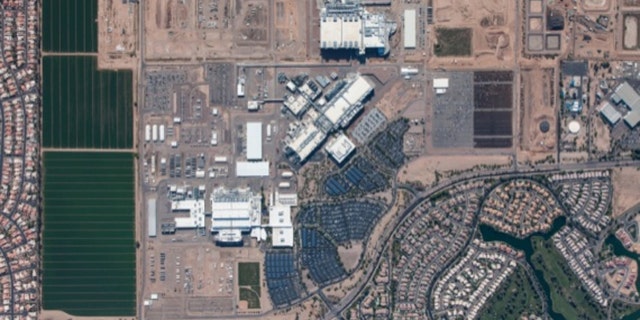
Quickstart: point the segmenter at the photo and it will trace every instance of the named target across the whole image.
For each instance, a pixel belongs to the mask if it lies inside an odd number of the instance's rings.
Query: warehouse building
[[[248,189],[239,189],[227,190],[222,186],[211,193],[211,219],[212,223],[211,228],[211,232],[216,234],[216,242],[228,243],[241,241],[242,235],[252,232],[252,228],[260,228],[261,224],[261,203],[262,197],[258,194],[254,194]]]
[[[636,91],[627,81],[621,84],[615,89],[615,93],[620,101],[624,103],[629,110],[629,111],[624,117],[624,121],[630,128],[634,128],[640,121],[640,96]]]
[[[376,49],[378,54],[382,56],[387,55],[390,49],[389,39],[396,29],[395,23],[387,20],[383,14],[372,14],[367,12],[363,7],[356,3],[329,3],[320,11],[320,49],[327,50],[343,49],[350,50],[358,50],[359,55],[364,55],[367,49]]]
[[[404,27],[403,31],[404,39],[404,49],[416,49],[416,37],[417,39],[416,30],[417,25],[416,20],[416,9],[408,9],[404,11]]]
[[[254,162],[238,161],[236,164],[236,177],[269,177],[269,162],[267,161]]]
[[[246,126],[246,136],[247,160],[262,160],[262,142],[263,144],[262,135],[262,122],[248,122]]]
[[[601,115],[605,118],[610,125],[615,125],[622,117],[621,113],[616,110],[609,102],[605,102],[600,106],[599,111]]]

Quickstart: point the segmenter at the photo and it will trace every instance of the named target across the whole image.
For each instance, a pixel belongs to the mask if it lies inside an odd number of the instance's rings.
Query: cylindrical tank
[[[158,140],[158,127],[155,123],[152,127],[152,139],[154,142]]]
[[[160,125],[160,127],[159,138],[160,142],[164,142],[165,138],[165,125],[163,124],[164,125]]]

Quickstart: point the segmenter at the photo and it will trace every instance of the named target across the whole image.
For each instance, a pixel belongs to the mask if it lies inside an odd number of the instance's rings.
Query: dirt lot
[[[416,182],[428,187],[436,181],[436,173],[440,174],[443,178],[450,174],[453,170],[462,171],[468,170],[474,167],[483,165],[490,166],[505,166],[509,165],[511,161],[509,156],[499,155],[459,155],[451,156],[447,155],[437,156],[424,156],[414,160],[402,167],[398,175],[399,182],[405,183]]]
[[[257,59],[266,58],[271,24],[269,20],[270,10],[267,0],[255,0],[247,2],[237,0],[190,0],[186,1],[171,0],[167,1],[145,1],[143,5],[145,18],[145,54],[147,59],[169,61],[191,61],[195,59],[214,59],[239,57]],[[212,8],[216,10],[197,10],[199,5],[206,9]]]
[[[136,67],[137,63],[135,52],[138,48],[137,40],[138,26],[137,12],[138,6],[133,4],[124,4],[118,0],[99,0],[98,5],[98,69],[132,69]]]
[[[619,168],[613,170],[612,178],[613,186],[613,193],[612,214],[614,218],[619,216],[639,202],[638,197],[638,190],[640,190],[640,171],[635,168]]]
[[[432,68],[453,66],[460,67],[476,67],[480,65],[484,68],[507,67],[513,66],[514,61],[514,45],[515,37],[512,31],[516,29],[514,13],[516,9],[516,2],[505,0],[482,0],[478,1],[456,0],[434,0],[434,9],[435,19],[438,23],[434,28],[468,28],[472,29],[471,58],[449,57],[431,57],[429,64]],[[430,37],[431,47],[435,47],[435,37]],[[431,34],[435,34],[434,29]]]
[[[420,98],[423,94],[422,90],[415,90],[415,84],[403,80],[399,80],[392,84],[382,98],[375,106],[389,119],[394,119],[406,108],[414,101]]]
[[[338,247],[338,252],[341,261],[348,272],[354,270],[357,266],[360,259],[360,254],[362,253],[363,245],[361,242],[354,242],[346,246],[342,246]]]
[[[554,69],[533,68],[528,70],[523,70],[521,76],[522,86],[520,101],[521,106],[520,119],[521,134],[520,139],[520,148],[524,151],[533,153],[534,157],[539,154],[544,154],[545,158],[548,154],[553,154],[556,149],[556,119],[557,110],[555,100],[555,84]],[[546,133],[541,129],[548,129]]]

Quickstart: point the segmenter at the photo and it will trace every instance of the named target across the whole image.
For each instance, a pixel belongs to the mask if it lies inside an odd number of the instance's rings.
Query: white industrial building
[[[338,163],[342,163],[355,149],[355,145],[347,136],[342,133],[331,139],[325,146],[325,151]]]
[[[269,224],[272,229],[272,247],[293,247],[294,237],[294,233],[291,218],[291,207],[289,206],[279,204],[269,207]]]
[[[416,48],[416,29],[417,25],[416,20],[416,9],[408,9],[404,11],[404,30],[403,28],[404,48],[407,49],[412,49]]]
[[[345,80],[346,84],[322,107],[317,110],[314,108],[309,109],[304,115],[302,120],[296,123],[291,125],[286,140],[285,138],[286,151],[294,153],[298,161],[303,162],[318,148],[323,144],[328,135],[336,130],[347,127],[353,120],[358,113],[362,111],[364,107],[363,102],[373,91],[375,86],[368,78],[358,74],[352,74]]]
[[[297,123],[287,140],[286,143],[287,148],[296,154],[300,161],[303,161],[309,157],[313,151],[317,149],[324,141],[327,135],[316,126],[309,117],[301,122]]]
[[[438,94],[445,94],[449,86],[449,79],[447,78],[435,78],[437,79],[433,79],[433,87],[437,95]]]
[[[640,121],[640,96],[636,91],[627,81],[619,85],[615,90],[615,95],[617,95],[617,100],[622,101],[627,107],[630,111],[624,116],[624,120],[630,128],[634,128]]]
[[[236,164],[236,177],[269,177],[269,161],[254,162],[238,161]]]
[[[241,238],[241,234],[251,232],[252,228],[261,228],[261,203],[262,197],[258,194],[254,194],[248,189],[237,189],[229,190],[222,187],[213,191],[211,195],[211,222],[212,220],[211,232],[217,234],[216,240],[220,242],[238,242]]]
[[[246,144],[247,160],[262,160],[262,142],[263,144],[262,135],[262,122],[248,122],[246,126]]]
[[[320,47],[325,50],[330,49],[349,49],[358,50],[360,55],[364,55],[367,49],[377,49],[379,55],[387,55],[390,49],[389,38],[396,30],[396,26],[394,22],[388,21],[383,14],[372,14],[367,12],[363,7],[356,3],[345,3],[336,2],[334,3],[329,3],[320,11]]]
[[[171,202],[171,211],[176,214],[187,214],[187,216],[174,217],[175,229],[182,229],[205,228],[205,202],[204,198],[193,194],[192,191],[188,191],[187,188],[183,187],[169,186],[171,193],[175,197]],[[198,194],[204,194],[205,190],[205,186],[200,186],[197,190]]]
[[[302,113],[307,109],[310,104],[307,99],[307,98],[302,95],[293,95],[287,97],[284,102],[284,106],[296,116],[300,115]]]
[[[363,106],[362,101],[374,90],[374,85],[366,78],[358,74],[337,96],[327,103],[323,113],[334,126],[346,127],[350,124],[356,114],[362,110]]]

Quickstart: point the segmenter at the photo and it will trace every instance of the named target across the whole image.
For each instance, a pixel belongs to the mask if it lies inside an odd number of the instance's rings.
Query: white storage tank
[[[158,139],[158,127],[155,123],[152,127],[152,139],[155,143]]]
[[[163,124],[164,125],[160,125],[160,127],[159,138],[160,142],[164,142],[165,138],[165,125]]]
[[[148,123],[145,127],[145,141],[148,142],[151,140],[151,127]]]

